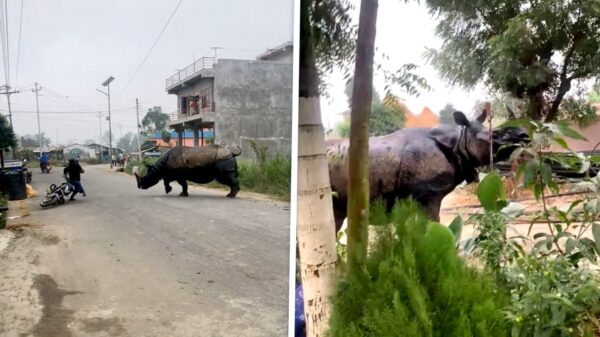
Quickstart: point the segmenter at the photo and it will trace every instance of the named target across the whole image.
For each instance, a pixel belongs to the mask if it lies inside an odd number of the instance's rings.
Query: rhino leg
[[[164,180],[164,185],[166,194],[168,194],[172,191],[172,187],[170,185],[170,181]]]
[[[333,209],[335,225],[336,229],[336,233],[340,230],[343,225],[343,221],[347,216],[347,201],[334,196],[333,199]]]
[[[438,222],[440,221],[440,214],[441,202],[443,198],[444,197],[433,197],[421,203],[423,204],[427,216],[430,220]]]
[[[182,191],[179,195],[179,196],[183,196],[185,197],[189,196],[188,191],[187,192],[188,188],[187,181],[185,180],[177,180],[177,182],[181,185],[182,189]]]

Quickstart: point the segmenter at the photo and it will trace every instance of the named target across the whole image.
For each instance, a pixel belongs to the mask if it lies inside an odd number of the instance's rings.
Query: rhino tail
[[[228,148],[230,149],[230,151],[234,158],[242,154],[242,148],[239,146],[232,146]]]

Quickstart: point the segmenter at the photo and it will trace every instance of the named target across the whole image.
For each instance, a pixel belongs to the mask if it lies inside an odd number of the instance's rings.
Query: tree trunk
[[[529,96],[529,101],[527,113],[528,117],[534,120],[539,121],[543,118],[544,113],[543,113],[545,102],[542,91],[539,91]]]
[[[548,123],[553,121],[557,118],[558,112],[560,105],[564,98],[566,94],[571,88],[571,80],[567,79],[562,79],[558,91],[557,95],[553,102],[547,115],[546,114],[545,122]]]
[[[297,241],[300,260],[300,269],[303,291],[306,328],[308,337],[324,336],[328,328],[330,313],[330,298],[334,291],[337,256],[335,244],[335,228],[332,205],[332,194],[329,176],[328,161],[325,150],[324,133],[321,117],[318,87],[319,80],[315,60],[308,9],[309,0],[302,0],[301,7],[299,91],[298,178],[297,229]]]
[[[360,268],[366,256],[368,240],[369,196],[368,162],[369,154],[369,122],[373,92],[373,74],[374,50],[378,4],[378,0],[361,0],[354,80],[354,85],[352,96],[350,143],[348,154],[349,179],[348,194],[348,265],[349,269]]]

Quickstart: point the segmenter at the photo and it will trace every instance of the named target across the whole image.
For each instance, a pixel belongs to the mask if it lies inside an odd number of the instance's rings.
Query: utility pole
[[[10,91],[10,86],[7,84],[1,87],[4,91],[0,93],[1,94],[6,95],[7,99],[8,109],[9,122],[11,130],[12,131],[14,132],[14,129],[12,119],[12,115],[10,97],[11,94],[19,93],[19,91]],[[16,148],[14,147],[13,146],[11,153],[12,156],[14,160],[14,157]]]
[[[140,136],[139,138],[140,132],[139,112],[139,103],[137,97],[136,99],[136,106],[137,126],[137,140],[138,156],[138,160],[141,161],[142,161],[142,155],[141,151]]]
[[[100,155],[100,159],[101,163],[103,160],[102,135],[102,129],[101,124],[102,116],[102,112],[98,112],[99,124],[99,130],[100,134],[99,135],[99,143],[100,147],[99,151]]]
[[[104,94],[108,97],[108,115],[107,119],[109,122],[109,152],[111,163],[110,167],[112,170],[113,166],[112,157],[113,152],[112,145],[112,127],[110,103],[110,84],[114,79],[115,78],[111,76],[101,84],[106,87],[107,87],[107,91],[106,93],[98,89],[95,89],[98,91]]]
[[[214,61],[216,64],[217,60],[217,52],[219,49],[223,49],[223,47],[210,47],[210,49],[213,49],[214,53]]]
[[[10,86],[6,84],[6,85],[1,86],[0,88],[4,90],[3,92],[0,92],[0,94],[6,95],[7,97],[8,109],[9,121],[11,128],[13,127],[12,118],[11,108],[10,97],[11,94],[19,93],[19,91],[10,91]]]
[[[42,87],[38,87],[38,83],[36,81],[35,83],[35,89],[31,90],[36,93],[36,104],[37,116],[38,130],[38,134],[40,150],[40,158],[43,152],[42,143],[42,138],[40,122],[39,107],[39,97],[38,99],[39,94],[38,94]]]

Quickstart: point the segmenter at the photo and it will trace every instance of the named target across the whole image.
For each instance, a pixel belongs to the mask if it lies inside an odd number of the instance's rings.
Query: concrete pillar
[[[199,128],[198,124],[194,124],[193,129],[193,143],[195,147],[198,147],[199,145]]]
[[[183,135],[184,130],[183,128],[179,128],[177,129],[178,135],[178,142],[179,146],[184,146],[183,139],[184,133]]]

